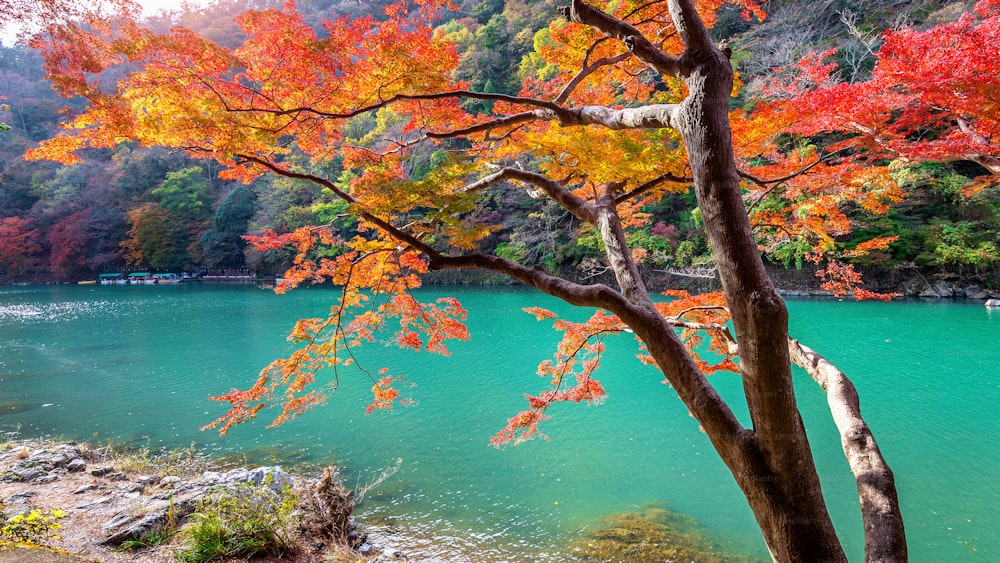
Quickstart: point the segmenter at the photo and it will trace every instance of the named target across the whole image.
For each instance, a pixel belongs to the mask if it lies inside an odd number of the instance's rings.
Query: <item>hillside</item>
[[[24,150],[55,134],[65,100],[56,97],[45,80],[38,54],[24,47],[0,48],[0,93],[10,108],[0,118],[12,128],[0,137],[0,272],[0,282],[91,280],[98,272],[127,270],[194,271],[230,270],[281,273],[292,255],[282,251],[257,252],[246,246],[242,235],[330,222],[349,235],[356,226],[343,205],[313,185],[266,177],[247,185],[219,179],[217,163],[126,143],[113,150],[91,150],[83,163],[70,166],[23,161]],[[907,197],[880,216],[846,210],[854,225],[852,234],[837,242],[848,246],[865,237],[899,236],[887,252],[857,260],[857,265],[886,274],[903,270],[929,278],[938,275],[991,286],[1000,285],[1000,259],[993,244],[1000,236],[1000,204],[996,185],[970,198],[961,189],[982,170],[967,161],[913,164],[896,176]],[[745,21],[735,7],[725,12],[715,28],[717,38],[731,40],[736,65],[746,86],[735,102],[751,110],[761,94],[761,86],[774,67],[792,64],[808,53],[836,47],[837,77],[848,82],[867,80],[874,66],[883,30],[912,25],[923,28],[956,19],[969,4],[932,1],[863,1],[827,0],[819,3],[767,1],[769,16],[763,23]],[[440,21],[440,30],[456,43],[461,57],[454,74],[476,91],[514,94],[526,72],[538,72],[535,50],[545,45],[558,2],[466,1]],[[553,227],[573,220],[552,204],[530,199],[524,192],[493,187],[482,192],[482,204],[466,218],[485,223],[502,219],[502,233],[482,240],[483,248],[526,264],[586,277],[604,272],[598,237],[586,229],[571,237]],[[675,194],[647,206],[648,224],[630,231],[630,242],[647,252],[647,269],[700,276],[712,261],[691,194]],[[264,9],[269,3],[220,2],[199,10],[162,14],[146,22],[161,33],[176,24],[188,27],[224,46],[235,46],[241,39],[233,18],[249,7]],[[314,0],[296,6],[316,29],[324,17],[378,15],[388,2],[334,2]],[[390,114],[364,115],[352,121],[351,136],[359,147],[373,147],[400,129]],[[780,268],[808,267],[802,249],[790,244],[769,251],[769,258]],[[415,152],[410,173],[419,178],[445,155],[429,150]],[[340,183],[351,180],[338,159],[318,165],[316,170]],[[469,111],[489,109],[482,102],[468,103]],[[70,110],[79,110],[80,102],[70,100]]]

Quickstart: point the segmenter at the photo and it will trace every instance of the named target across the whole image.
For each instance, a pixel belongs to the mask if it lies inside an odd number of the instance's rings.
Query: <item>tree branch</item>
[[[311,174],[291,171],[265,159],[248,155],[238,155],[238,157],[266,168],[280,176],[309,181],[330,189],[335,195],[358,209],[360,217],[376,226],[398,241],[406,244],[431,258],[441,255],[438,251],[417,238],[393,225],[388,221],[378,217],[362,208],[357,199],[342,190],[333,182],[325,178]]]
[[[651,66],[663,75],[679,77],[684,76],[690,69],[680,58],[668,54],[654,45],[635,27],[623,21],[613,17],[591,6],[580,0],[572,0],[570,7],[562,11],[564,16],[571,21],[582,23],[595,28],[623,42],[632,54]]]
[[[640,196],[664,182],[689,183],[693,182],[693,178],[677,176],[671,173],[665,173],[641,185],[630,191],[616,197],[615,202],[616,206],[630,199]]]
[[[599,59],[591,64],[585,63],[581,69],[563,88],[554,100],[557,103],[564,103],[568,98],[574,89],[587,77],[601,67],[613,65],[626,60],[633,55],[631,52],[626,52],[613,57],[606,57]]]
[[[594,205],[573,194],[560,182],[551,179],[541,174],[513,168],[506,168],[501,171],[502,179],[512,179],[531,184],[542,190],[545,194],[565,209],[581,220],[593,224],[596,216],[596,209]]]
[[[715,46],[707,29],[697,11],[692,0],[670,0],[668,4],[671,16],[685,46],[685,50],[681,60],[700,60],[715,50]]]
[[[835,423],[840,433],[843,449],[856,480],[865,531],[865,561],[894,561],[906,559],[907,549],[903,522],[892,472],[882,455],[870,430],[862,416],[857,391],[849,379],[837,368],[813,350],[790,338],[788,344],[792,362],[805,369],[827,394],[828,403]]]

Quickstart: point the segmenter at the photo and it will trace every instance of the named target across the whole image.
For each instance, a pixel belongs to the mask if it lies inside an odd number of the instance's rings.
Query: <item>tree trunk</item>
[[[743,369],[743,384],[753,426],[753,447],[739,460],[735,475],[754,512],[773,558],[778,561],[825,561],[846,560],[827,509],[794,393],[787,340],[787,310],[765,271],[740,193],[728,118],[729,102],[732,89],[732,71],[726,56],[712,44],[703,27],[692,21],[693,7],[690,2],[671,2],[672,14],[685,37],[685,55],[692,67],[684,79],[691,93],[681,106],[676,122],[689,156],[698,202],[719,269],[722,285],[731,311]]]

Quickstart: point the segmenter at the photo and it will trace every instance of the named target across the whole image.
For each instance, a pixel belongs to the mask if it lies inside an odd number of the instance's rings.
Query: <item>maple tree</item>
[[[469,338],[463,306],[452,298],[420,303],[412,291],[429,270],[478,269],[500,273],[574,305],[597,309],[582,324],[553,319],[563,338],[553,359],[538,368],[552,386],[533,397],[494,439],[499,444],[539,436],[539,424],[555,403],[600,401],[606,392],[595,377],[606,333],[633,332],[643,361],[659,369],[689,409],[741,486],[775,560],[843,560],[845,556],[827,511],[792,384],[791,363],[804,367],[826,392],[858,487],[869,560],[905,560],[907,547],[892,474],[860,413],[857,395],[847,377],[812,350],[788,337],[788,312],[765,271],[759,251],[799,253],[824,264],[832,288],[864,295],[853,269],[838,259],[886,247],[892,240],[880,239],[845,250],[836,240],[851,228],[841,204],[849,202],[876,214],[901,196],[888,175],[810,146],[784,146],[779,134],[801,116],[764,117],[728,109],[737,86],[725,46],[714,45],[708,32],[723,1],[610,2],[600,8],[574,0],[536,42],[517,94],[474,91],[454,77],[456,49],[433,25],[445,0],[391,4],[384,17],[328,20],[320,36],[293,9],[246,12],[236,20],[248,37],[237,48],[227,49],[180,27],[158,36],[127,17],[53,27],[35,44],[43,49],[52,83],[65,95],[85,97],[90,106],[67,124],[72,132],[46,141],[29,156],[73,163],[81,147],[112,147],[124,139],[176,148],[226,165],[222,177],[249,182],[267,173],[318,185],[327,201],[340,200],[358,224],[346,235],[326,224],[250,238],[257,250],[294,249],[293,265],[277,288],[280,293],[303,283],[334,283],[342,292],[327,316],[299,320],[290,336],[299,348],[265,368],[254,385],[216,398],[232,406],[214,425],[224,431],[277,405],[277,425],[320,403],[340,384],[343,369],[355,365],[357,349],[389,330],[398,346],[447,355],[447,340]],[[488,254],[477,249],[500,223],[471,219],[482,191],[495,188],[522,189],[571,213],[577,232],[596,233],[617,285],[578,283],[517,262],[517,252]],[[674,292],[668,302],[653,301],[638,266],[649,253],[629,245],[628,232],[649,220],[642,207],[693,187],[724,291],[698,296]],[[735,371],[742,379],[752,425],[745,427],[713,388],[708,373]],[[405,401],[395,386],[400,374],[370,373],[374,398],[369,410]],[[380,133],[363,143],[353,142],[346,130],[374,114]],[[100,80],[103,71],[126,64],[130,69],[111,92]],[[757,1],[739,0],[745,16],[766,17]],[[344,172],[330,177],[322,164],[341,157]],[[541,320],[555,317],[549,311],[530,309]]]
[[[118,11],[127,11],[134,15],[138,14],[138,6],[130,0],[98,0],[84,3],[77,0],[0,0],[0,34],[5,35],[9,31],[18,33],[22,37],[29,36],[36,28],[86,17]]]
[[[782,115],[796,116],[787,128],[788,132],[804,136],[837,133],[844,138],[829,146],[828,150],[843,150],[875,168],[884,168],[884,160],[949,162],[968,161],[980,165],[980,175],[969,182],[965,192],[973,193],[996,183],[1000,172],[1000,65],[995,50],[985,47],[1000,42],[1000,4],[994,0],[981,0],[956,21],[921,30],[909,28],[886,32],[870,81],[846,83],[837,81],[837,65],[824,60],[835,52],[814,53],[776,74],[765,89],[769,94],[784,99],[767,107],[768,118],[782,119]]]

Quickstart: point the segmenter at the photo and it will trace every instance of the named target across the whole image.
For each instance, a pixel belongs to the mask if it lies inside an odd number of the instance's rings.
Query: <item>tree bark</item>
[[[894,483],[894,476],[879,449],[872,433],[861,414],[859,397],[853,384],[842,372],[824,358],[805,345],[790,339],[788,344],[793,362],[806,370],[827,394],[828,401],[834,421],[840,433],[843,449],[856,480],[865,533],[865,546],[866,560],[883,562],[902,561],[907,560],[907,547],[905,539],[904,526]]]
[[[730,308],[740,348],[745,393],[754,428],[734,440],[714,435],[717,430],[702,424],[746,496],[775,561],[842,561],[846,558],[827,510],[793,391],[787,337],[787,311],[764,269],[740,193],[728,117],[733,74],[727,57],[713,44],[691,0],[669,0],[670,14],[686,48],[678,59],[642,55],[652,47],[635,29],[578,1],[574,0],[570,12],[571,17],[621,39],[645,62],[684,80],[690,95],[672,112],[671,125],[681,133],[691,166],[695,190]],[[672,369],[657,343],[664,339],[630,323],[665,372]]]

